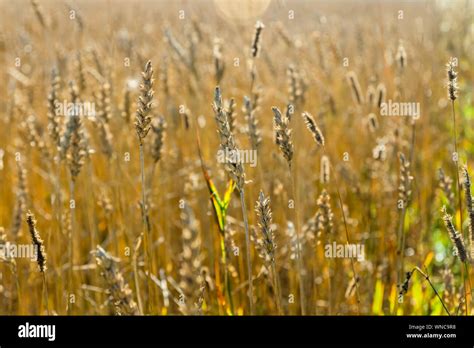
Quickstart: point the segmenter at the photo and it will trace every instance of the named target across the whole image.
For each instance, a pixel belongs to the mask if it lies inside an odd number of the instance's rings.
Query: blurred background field
[[[245,202],[252,240],[250,244],[254,306],[252,314],[265,315],[421,315],[472,314],[470,277],[474,275],[469,262],[461,263],[443,221],[441,209],[445,204],[468,249],[472,248],[465,190],[458,192],[453,136],[452,102],[447,93],[446,62],[456,57],[459,89],[454,105],[459,163],[473,173],[474,139],[473,69],[474,29],[473,1],[286,1],[282,0],[114,1],[0,1],[0,223],[3,241],[22,244],[32,243],[26,220],[27,211],[34,213],[47,256],[47,269],[42,275],[36,263],[22,258],[0,262],[0,314],[69,314],[73,315],[160,314],[250,315],[244,220],[237,190],[229,195],[225,232],[221,234],[202,166],[207,170],[222,199],[230,178],[216,158],[220,143],[212,106],[216,85],[220,86],[226,107],[234,97],[232,132],[240,149],[257,151],[257,167],[245,165]],[[81,145],[85,151],[72,189],[71,152],[62,159],[54,129],[64,138],[69,117],[55,114],[48,99],[54,89],[56,102],[71,102],[71,82],[81,103],[92,102],[96,113],[82,119]],[[139,142],[134,125],[142,75],[149,60],[154,72],[152,116],[154,128],[144,140],[147,222],[143,223]],[[270,200],[275,249],[275,272],[258,252],[261,229],[255,207],[261,189]],[[275,141],[273,105],[284,113],[290,104],[293,111],[289,124],[294,151],[290,177],[287,162]],[[384,101],[420,103],[421,117],[381,117],[377,98],[385,88]],[[344,244],[348,242],[365,246],[365,261],[324,257],[324,246],[329,243]],[[410,162],[407,206],[399,210],[401,178],[399,152]],[[310,112],[325,138],[325,148],[316,145],[300,114]],[[264,23],[255,59],[251,51],[257,21]],[[421,274],[415,272],[407,285],[404,274],[416,267],[426,273],[440,297]],[[329,174],[322,169],[322,156],[330,160]],[[243,97],[250,98],[252,111],[249,119]],[[252,125],[261,139],[257,147],[252,140]],[[351,86],[349,76],[355,76],[359,86]],[[296,258],[299,234],[301,260]],[[398,236],[405,235],[401,252]],[[99,244],[107,254],[96,251]],[[446,176],[440,181],[439,168]],[[198,153],[198,137],[203,163]],[[57,80],[52,86],[53,69]]]

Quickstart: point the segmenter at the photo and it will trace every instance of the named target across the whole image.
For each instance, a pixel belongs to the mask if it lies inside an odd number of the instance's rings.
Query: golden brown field
[[[112,1],[0,0],[0,227],[0,314],[5,315],[423,315],[473,315],[474,209],[470,177],[474,176],[474,109],[473,96],[474,6],[472,1],[292,1],[280,0]],[[20,255],[21,246],[35,246],[36,260]]]

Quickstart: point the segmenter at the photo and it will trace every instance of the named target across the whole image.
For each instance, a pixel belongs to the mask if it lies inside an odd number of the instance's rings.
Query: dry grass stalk
[[[352,71],[347,74],[347,79],[351,88],[354,100],[356,101],[358,105],[360,105],[364,104],[364,97],[362,93],[362,90],[355,72]]]
[[[45,273],[47,269],[46,263],[47,259],[44,243],[36,227],[36,221],[34,215],[28,211],[26,216],[26,220],[30,234],[33,246],[34,246],[36,254],[36,261],[38,265],[38,268],[42,275],[44,303],[46,308],[47,313],[49,316],[49,298],[47,288],[46,277]]]
[[[255,27],[255,31],[251,47],[251,56],[253,59],[257,57],[259,53],[260,49],[260,45],[261,35],[262,31],[265,27],[261,21],[257,21]]]
[[[27,212],[27,219],[26,219],[29,230],[33,245],[36,249],[37,256],[36,259],[38,266],[40,272],[44,273],[47,269],[46,262],[47,258],[45,250],[44,243],[40,236],[38,231],[36,228],[36,221],[34,216],[31,212]]]
[[[448,95],[449,99],[453,102],[456,100],[458,91],[457,76],[458,75],[455,69],[456,64],[455,60],[452,58],[448,61],[447,66],[447,72],[448,80],[447,87]]]
[[[101,151],[111,160],[113,153],[113,136],[110,127],[109,123],[112,116],[110,98],[110,84],[106,82],[99,81],[99,91],[95,95],[95,99],[98,110],[96,114],[95,123],[97,127],[99,135]]]
[[[277,246],[275,240],[274,229],[273,231],[272,213],[270,205],[270,198],[266,197],[262,191],[260,191],[258,200],[257,200],[255,209],[259,218],[258,222],[261,238],[257,240],[261,250],[264,251],[262,255],[266,263],[266,267],[271,270],[273,285],[275,293],[278,312],[279,314],[283,313],[281,301],[281,293],[280,284],[276,267],[275,253]]]
[[[451,315],[445,303],[433,284],[428,274],[428,273],[423,272],[419,267],[414,267],[413,269],[405,274],[405,279],[403,283],[400,288],[399,295],[399,296],[403,296],[406,295],[409,289],[410,280],[411,280],[415,272],[419,273],[428,283],[438,299],[439,300],[448,316]]]
[[[87,85],[85,74],[85,72],[82,55],[81,54],[79,50],[76,55],[76,72],[78,84],[78,89],[80,93],[81,93],[85,92]]]
[[[254,314],[253,291],[252,263],[250,253],[250,239],[248,221],[245,202],[245,193],[244,189],[245,179],[245,174],[243,165],[240,161],[227,157],[231,156],[239,151],[236,145],[233,135],[230,130],[227,112],[224,110],[220,88],[216,86],[215,90],[213,108],[220,138],[220,148],[225,152],[225,168],[229,175],[234,181],[239,191],[240,198],[245,231],[245,237],[248,280],[249,286],[248,293],[250,314]]]
[[[474,199],[471,193],[471,179],[466,165],[463,168],[464,179],[465,197],[467,210],[468,214],[469,228],[469,233],[471,253],[471,259],[474,259]]]
[[[379,126],[376,115],[374,113],[370,113],[368,116],[368,126],[369,130],[371,133],[375,133]]]
[[[257,21],[255,27],[255,32],[252,41],[250,52],[250,77],[251,81],[250,86],[250,90],[253,90],[255,84],[257,71],[256,73],[256,59],[258,56],[260,52],[260,47],[261,35],[264,28],[265,27],[261,21]]]
[[[412,192],[411,190],[413,178],[410,172],[410,164],[403,153],[399,153],[400,170],[398,192],[398,207],[400,210],[400,217],[398,229],[398,245],[397,254],[399,255],[398,268],[398,284],[400,284],[403,278],[404,270],[405,244],[406,235],[405,230],[405,220],[407,208],[411,198]]]
[[[323,184],[328,184],[330,179],[330,164],[329,157],[325,155],[324,154],[321,158],[320,163],[320,182]]]
[[[457,98],[458,89],[457,78],[458,75],[454,68],[457,66],[457,61],[451,57],[447,64],[447,88],[448,96],[451,101],[451,106],[453,126],[453,138],[454,152],[452,160],[453,160],[453,166],[455,173],[456,177],[457,191],[460,215],[460,225],[462,224],[463,218],[463,212],[461,192],[462,188],[460,179],[459,174],[459,156],[457,140],[457,127],[456,120],[455,107],[454,103]]]
[[[138,108],[136,114],[135,123],[135,127],[139,140],[141,146],[144,140],[148,133],[151,127],[151,121],[150,112],[152,108],[153,97],[154,93],[153,88],[153,70],[152,66],[151,61],[148,61],[145,66],[144,72],[142,74],[143,83],[140,87],[141,94],[138,99]]]
[[[289,104],[284,118],[277,107],[271,107],[274,114],[274,128],[276,135],[276,143],[279,147],[288,164],[290,180],[291,180],[291,190],[290,196],[294,203],[298,199],[296,196],[296,166],[292,167],[293,151],[293,144],[291,140],[291,129],[289,128],[290,118],[290,106]],[[306,316],[306,297],[304,287],[304,273],[302,257],[302,243],[299,213],[299,207],[298,203],[295,203],[294,211],[296,226],[296,254],[299,277],[299,286],[301,306],[301,314]]]
[[[213,52],[214,63],[215,75],[215,80],[217,86],[221,83],[225,70],[225,63],[222,56],[222,41],[218,38],[217,37],[214,41]]]
[[[386,94],[386,89],[384,84],[380,83],[377,87],[376,93],[377,95],[376,104],[379,109],[381,108],[382,104],[383,103],[385,102]]]
[[[288,116],[282,116],[280,110],[276,107],[271,107],[274,114],[274,128],[276,136],[276,143],[279,147],[283,155],[287,161],[290,167],[292,161],[294,148],[291,139],[291,130],[289,127],[289,120]]]
[[[245,177],[244,169],[242,163],[231,158],[232,157],[237,157],[233,155],[239,151],[236,145],[235,139],[230,129],[228,114],[224,108],[220,88],[216,86],[213,106],[219,137],[220,135],[220,146],[228,158],[225,159],[225,167],[230,176],[236,183],[239,190],[244,187]]]
[[[102,247],[98,246],[95,252],[96,261],[101,270],[101,274],[105,280],[107,285],[107,292],[109,295],[109,299],[114,306],[116,315],[139,315],[138,308],[133,298],[132,292],[124,279],[123,275],[117,267],[117,260],[106,252]]]
[[[24,125],[27,130],[27,137],[29,141],[30,146],[37,148],[45,162],[49,162],[51,156],[47,146],[44,140],[43,134],[40,134],[39,128],[39,124],[37,118],[33,113],[27,117],[26,123],[25,121]]]
[[[144,313],[141,295],[140,286],[139,275],[138,264],[139,252],[141,244],[142,244],[143,234],[139,234],[141,235],[135,240],[133,256],[132,257],[132,264],[134,272],[134,280],[135,288],[137,296],[138,308],[140,315],[143,315]]]
[[[299,77],[295,67],[293,64],[290,64],[287,69],[288,88],[289,98],[289,102],[287,103],[294,105],[295,107],[300,100],[302,95],[302,91],[298,81]]]
[[[330,196],[324,188],[317,200],[318,211],[316,214],[316,220],[317,234],[318,236],[323,234],[330,235],[333,230],[333,215],[330,203]]]
[[[72,181],[75,181],[83,166],[85,157],[87,153],[87,147],[81,120],[82,115],[75,114],[69,116],[68,128],[70,132],[70,151],[68,155],[68,159],[71,176]],[[70,87],[73,103],[76,103],[78,99],[78,92],[76,86],[71,82]]]
[[[140,91],[141,93],[138,99],[138,107],[135,119],[135,129],[139,139],[140,165],[142,198],[141,201],[142,223],[143,231],[145,231],[144,236],[145,263],[149,273],[152,272],[152,248],[150,238],[151,231],[150,228],[147,205],[147,190],[145,178],[144,144],[144,140],[151,128],[152,119],[150,115],[153,105],[153,98],[154,94],[153,85],[153,70],[151,62],[148,60],[142,73],[142,83],[140,87]],[[149,277],[147,277],[148,309],[150,312],[152,308],[152,300],[153,294],[151,288],[151,283]]]
[[[256,203],[255,211],[256,211],[259,219],[258,222],[259,230],[261,233],[261,237],[260,241],[262,244],[262,249],[264,252],[264,258],[266,262],[273,263],[275,260],[275,251],[276,247],[275,240],[272,223],[272,214],[270,206],[270,199],[264,195],[262,191],[260,191],[258,199]]]
[[[79,97],[77,87],[73,82],[70,82],[70,91],[72,102],[75,107],[72,113],[68,115],[68,119],[67,128],[63,138],[60,151],[67,156],[70,174],[70,226],[68,239],[69,241],[68,249],[69,257],[69,294],[73,293],[74,284],[73,273],[74,255],[75,223],[75,203],[76,180],[83,166],[86,157],[88,153],[87,146],[87,141],[85,136],[81,119],[82,115],[78,111],[77,107],[79,102]],[[68,300],[68,313],[70,313],[72,307]]]
[[[113,143],[113,136],[109,125],[106,121],[99,119],[95,122],[97,122],[97,126],[99,135],[100,143],[100,147],[103,154],[104,154],[110,159],[112,158],[114,151],[112,143]]]
[[[57,105],[59,101],[60,77],[56,68],[52,70],[50,93],[48,95],[48,130],[55,149],[56,149],[60,146],[61,132],[61,127],[60,116],[57,111]]]
[[[131,120],[131,102],[130,89],[127,85],[124,89],[123,96],[123,103],[121,109],[121,115],[123,119],[124,119],[126,124],[129,124]]]
[[[366,100],[369,106],[371,107],[376,106],[377,98],[377,91],[373,84],[369,84],[367,88],[366,95]]]
[[[246,116],[247,121],[248,125],[248,133],[253,150],[258,150],[262,141],[261,133],[258,126],[258,121],[255,115],[255,109],[252,104],[250,100],[251,99],[244,95],[244,105],[243,110]]]
[[[399,203],[401,203],[404,210],[407,206],[411,198],[412,194],[411,188],[413,179],[410,172],[410,164],[403,153],[399,153],[400,168],[400,172],[399,179],[400,181],[398,189]]]
[[[228,121],[231,134],[232,133],[234,133],[236,125],[236,105],[235,100],[234,98],[230,98],[227,103],[226,107],[225,108]]]
[[[152,124],[153,140],[151,152],[154,162],[157,163],[161,159],[163,150],[163,146],[166,134],[166,129],[167,125],[165,120],[163,116],[158,116],[153,120]]]
[[[316,124],[316,123],[313,117],[310,113],[306,112],[305,112],[301,114],[303,115],[302,116],[308,129],[311,133],[314,139],[318,145],[324,147],[325,143],[325,141],[324,137],[322,133]]]
[[[457,232],[457,231],[452,221],[452,216],[448,214],[445,205],[442,209],[443,217],[444,222],[450,237],[457,251],[457,255],[463,263],[467,262],[468,258],[468,253],[467,253],[463,238],[461,233]]]
[[[71,102],[73,106],[72,110],[67,111],[71,111],[62,116],[67,116],[66,128],[63,133],[61,139],[59,149],[60,155],[63,160],[66,157],[67,153],[70,148],[73,135],[75,133],[80,129],[81,125],[81,119],[79,113],[79,97],[77,88],[73,82],[70,82],[69,85],[70,94],[71,98]]]
[[[454,206],[455,197],[454,193],[452,189],[452,185],[453,181],[449,176],[445,175],[445,174],[442,168],[439,168],[438,173],[439,187],[441,188],[445,195],[449,203],[449,206],[452,207]]]
[[[36,17],[40,23],[43,28],[43,29],[47,29],[48,26],[46,20],[43,9],[37,0],[31,0],[31,3]]]
[[[406,68],[407,60],[407,56],[406,51],[403,44],[402,40],[400,40],[397,51],[396,55],[396,59],[399,69],[402,70]]]

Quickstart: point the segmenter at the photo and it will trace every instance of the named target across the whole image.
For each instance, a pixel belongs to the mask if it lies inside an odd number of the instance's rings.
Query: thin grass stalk
[[[452,111],[453,129],[453,138],[454,148],[456,159],[454,162],[455,171],[456,175],[457,191],[458,200],[460,215],[460,226],[462,227],[463,215],[462,204],[461,189],[462,191],[461,184],[459,174],[459,160],[458,156],[459,156],[457,144],[457,138],[456,121],[456,117],[454,104],[454,100],[451,100]],[[460,228],[461,232],[463,228]]]
[[[405,221],[407,208],[412,196],[411,187],[411,183],[413,179],[410,172],[410,167],[411,163],[406,160],[405,156],[401,153],[399,153],[400,169],[400,173],[398,193],[398,204],[402,203],[402,210],[400,214],[397,235],[398,242],[397,253],[397,269],[398,273],[397,278],[397,284],[401,284],[403,279],[404,271],[405,245],[405,240],[406,236],[405,229]],[[395,308],[396,312],[398,309],[398,301]]]
[[[142,198],[141,206],[142,220],[142,226],[144,233],[145,263],[148,270],[147,278],[147,292],[148,290],[147,298],[148,302],[147,307],[150,313],[152,312],[153,302],[154,298],[150,276],[153,273],[151,255],[152,250],[150,242],[150,230],[148,226],[147,215],[146,186],[145,175],[144,152],[144,141],[151,128],[151,119],[150,114],[152,110],[154,93],[153,88],[153,70],[151,62],[148,60],[142,73],[142,84],[140,87],[140,95],[138,99],[138,107],[135,120],[135,128],[139,141],[140,163]]]
[[[399,219],[397,235],[397,246],[398,244],[397,252],[398,258],[397,284],[401,284],[404,276],[404,261],[405,239],[405,234],[404,229],[406,213],[406,209],[404,205],[399,216]],[[394,310],[394,314],[396,315],[398,308],[399,303],[397,300]]]
[[[96,202],[92,184],[93,172],[92,162],[88,160],[87,167],[88,174],[85,181],[87,184],[87,190],[90,194],[92,199],[87,200],[87,204],[90,210],[91,205],[92,205]],[[98,225],[97,221],[92,221],[96,216],[92,214],[94,218],[89,218],[90,239],[91,245],[89,249],[94,250],[97,245],[97,225]],[[94,211],[94,207],[92,206],[92,211]],[[117,254],[118,256],[118,249]]]
[[[295,204],[295,222],[297,243],[296,254],[297,260],[297,264],[299,276],[299,286],[300,296],[301,314],[306,316],[306,300],[304,288],[304,273],[302,261],[302,257],[301,231],[300,226],[298,208],[299,210],[299,205]],[[296,166],[294,162],[289,164],[289,172],[291,183],[291,194],[293,198],[297,202],[296,191],[296,182],[295,178],[296,174]]]
[[[139,276],[138,269],[138,252],[142,242],[142,235],[140,235],[137,240],[134,248],[134,252],[132,262],[132,264],[134,272],[134,280],[137,297],[138,308],[139,310],[140,316],[144,314],[140,288]]]
[[[448,315],[449,316],[451,315],[445,303],[436,289],[430,279],[427,273],[425,273],[418,267],[413,267],[415,268],[411,271],[412,275],[415,271],[422,275],[428,282],[430,286],[441,303],[444,309]]]
[[[454,103],[457,97],[458,88],[457,81],[457,73],[454,69],[455,65],[453,59],[450,59],[447,66],[448,84],[448,96],[451,101],[451,109],[453,125],[453,139],[455,155],[454,166],[456,177],[457,191],[459,207],[459,215],[460,219],[459,224],[459,230],[462,236],[463,234],[462,228],[463,216],[462,198],[461,191],[462,189],[459,174],[459,156],[457,142],[457,128],[456,118],[455,107]],[[463,269],[464,295],[466,303],[465,310],[465,314],[468,315],[469,311],[468,307],[469,307],[467,292],[466,281],[466,277],[470,277],[468,271],[466,276],[464,273],[464,269]]]
[[[249,228],[248,223],[247,213],[245,201],[244,187],[239,188],[239,192],[241,203],[242,212],[244,221],[245,235],[246,251],[247,261],[248,283],[249,281],[248,295],[250,307],[250,314],[254,316],[253,292],[252,264],[251,260],[250,247]]]
[[[398,247],[397,254],[401,256],[400,258],[399,269],[399,280],[400,282],[403,278],[403,270],[404,272],[403,263],[404,252],[405,242],[405,231],[404,229],[406,213],[406,207],[403,207],[401,212],[399,216],[398,232],[397,233]]]
[[[32,244],[36,249],[36,261],[40,272],[42,276],[42,293],[40,299],[40,315],[41,313],[41,308],[45,307],[48,315],[49,315],[48,295],[47,290],[45,273],[47,269],[47,255],[45,249],[44,243],[36,227],[36,221],[34,216],[29,210],[26,216],[26,220],[31,238]]]
[[[142,195],[141,209],[142,215],[142,225],[144,233],[145,264],[149,273],[147,277],[147,287],[148,291],[147,296],[147,308],[150,314],[152,311],[152,288],[149,274],[153,273],[152,272],[151,263],[151,257],[150,232],[148,228],[147,217],[146,191],[145,176],[144,153],[144,147],[141,141],[139,146],[140,158],[141,183]]]
[[[246,247],[248,280],[249,284],[248,295],[250,304],[249,307],[251,315],[254,315],[253,291],[252,262],[250,256],[250,242],[248,221],[245,202],[245,194],[244,190],[245,182],[245,174],[243,166],[239,161],[227,161],[225,168],[232,180],[234,180],[239,191],[241,202],[242,213],[244,221]],[[223,107],[222,96],[219,86],[215,88],[213,108],[217,125],[220,141],[220,149],[223,151],[238,151],[235,140],[231,131],[227,114]]]
[[[451,101],[451,109],[453,125],[453,142],[455,154],[455,158],[453,158],[454,165],[457,183],[458,198],[459,202],[460,218],[460,231],[462,235],[462,210],[461,185],[459,175],[459,157],[457,141],[457,124],[456,120],[455,107],[454,103],[457,98],[458,94],[458,89],[457,78],[458,74],[455,70],[456,62],[453,58],[450,58],[447,65],[447,73],[448,81],[447,85],[448,97]]]
[[[272,272],[273,284],[275,292],[277,309],[279,315],[284,315],[281,299],[281,286],[278,274],[276,268],[276,263],[272,262],[271,270]]]
[[[225,244],[224,235],[220,233],[221,259],[224,270],[224,285],[225,289],[224,291],[227,297],[227,300],[229,305],[230,315],[234,315],[235,312],[232,294],[232,285],[231,280],[229,276],[229,274],[227,262],[227,253]]]
[[[67,303],[66,307],[68,316],[72,314],[72,310],[70,300],[70,296],[73,292],[74,287],[73,278],[73,258],[74,254],[73,252],[74,244],[73,240],[74,236],[74,224],[75,226],[74,211],[76,202],[75,201],[75,182],[71,177],[70,182],[70,216],[71,226],[68,237],[69,244],[68,247],[68,257],[69,261],[68,278],[68,286]],[[74,201],[74,209],[71,204]]]
[[[339,188],[339,184],[336,171],[333,167],[331,160],[330,165],[331,169],[334,174],[334,178],[336,190],[341,211],[343,219],[344,226],[346,239],[346,244],[349,245],[350,243],[350,239],[346,215],[344,210],[342,197]],[[356,294],[357,308],[357,313],[359,316],[361,312],[360,309],[360,304],[359,281],[359,277],[356,272],[353,258],[350,258],[351,264],[351,269],[353,273],[353,279],[355,283]],[[326,150],[323,144],[323,153],[326,154]]]
[[[195,127],[195,134],[199,160],[200,158],[201,168],[211,195],[211,201],[213,205],[218,228],[221,253],[221,262],[224,269],[224,292],[228,299],[228,303],[230,306],[229,310],[231,315],[235,314],[232,292],[232,282],[229,276],[228,265],[228,259],[227,250],[225,246],[226,224],[226,219],[225,217],[227,208],[223,209],[221,203],[218,203],[219,208],[215,207],[215,202],[220,202],[219,194],[213,187],[212,181],[208,172],[205,166],[201,151],[201,144],[198,129]],[[219,220],[216,209],[220,209],[222,215],[221,220]],[[218,276],[222,270],[216,268],[216,279],[221,279]],[[193,114],[194,118],[193,126],[197,125],[197,120],[195,114]]]
[[[258,218],[258,223],[261,239],[258,239],[257,234],[254,234],[259,256],[265,260],[265,267],[270,273],[273,290],[276,297],[276,303],[278,314],[282,316],[281,295],[280,286],[277,272],[276,271],[276,258],[275,251],[277,248],[275,241],[275,236],[272,224],[272,212],[270,204],[270,198],[265,196],[262,189],[260,191],[255,208]]]
[[[50,166],[51,173],[55,172],[55,175],[51,174],[51,179],[53,182],[53,189],[55,197],[50,201],[53,203],[52,208],[55,212],[56,223],[57,231],[57,236],[61,236],[63,231],[62,224],[62,209],[61,188],[60,177],[61,168],[61,164],[59,160],[55,163],[54,169]],[[51,245],[52,233],[48,233],[47,241],[48,241],[47,245]],[[59,302],[56,290],[56,303],[60,303]],[[52,257],[52,259],[57,260],[57,257]]]
[[[464,264],[470,261],[469,259],[466,247],[463,238],[462,232],[458,232],[453,221],[453,217],[447,213],[446,206],[443,206],[442,210],[444,223],[449,234],[451,240],[455,248],[460,261]],[[461,275],[463,280],[464,288],[464,298],[466,305],[466,315],[468,315],[468,311],[467,307],[468,303],[467,301],[468,299],[466,285],[466,279],[465,268],[461,267]]]

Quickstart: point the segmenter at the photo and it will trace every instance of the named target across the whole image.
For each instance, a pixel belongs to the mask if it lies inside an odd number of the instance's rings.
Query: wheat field
[[[470,177],[474,175],[474,109],[473,96],[474,6],[472,1],[340,1],[280,0],[112,1],[0,0],[0,315],[473,315],[474,209]]]

